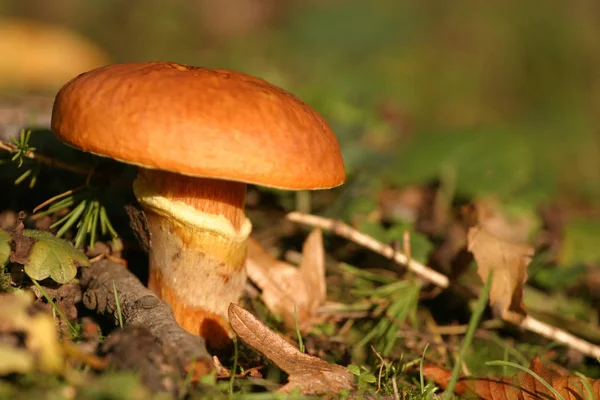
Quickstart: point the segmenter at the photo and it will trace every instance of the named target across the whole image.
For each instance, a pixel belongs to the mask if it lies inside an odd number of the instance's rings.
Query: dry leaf
[[[297,388],[304,394],[313,395],[329,393],[337,393],[345,389],[352,389],[354,376],[347,368],[337,365],[328,363],[316,357],[300,352],[299,349],[289,343],[281,336],[271,330],[249,312],[231,302],[228,310],[230,323],[233,329],[240,339],[270,360],[289,375],[288,383],[278,390],[284,392],[289,392]]]
[[[517,324],[521,323],[526,314],[523,302],[523,288],[527,275],[527,267],[534,252],[533,248],[527,245],[509,243],[489,232],[479,224],[470,228],[468,232],[468,250],[473,254],[478,266],[478,273],[482,281],[486,281],[490,271],[493,271],[493,278],[490,290],[490,303],[495,313],[505,320]]]
[[[37,312],[31,309],[33,302],[33,295],[29,292],[17,292],[8,294],[0,294],[0,336],[23,336],[24,347],[3,344],[0,348],[0,375],[11,373],[25,373],[37,370],[44,372],[61,372],[64,365],[64,353],[59,340],[55,323],[51,315],[45,312]]]
[[[513,377],[495,378],[461,378],[453,391],[462,398],[476,398],[486,400],[519,400],[523,399],[534,400],[559,400],[556,396],[538,380],[525,371],[518,371]],[[529,369],[539,375],[567,400],[579,400],[589,398],[581,377],[562,375],[555,371],[544,367],[539,359],[534,358],[531,363]],[[451,371],[432,365],[423,365],[423,374],[429,380],[433,380],[439,387],[446,388],[451,376]],[[593,398],[600,399],[600,380],[587,379],[592,388]]]
[[[316,229],[312,232],[305,241],[302,253],[303,257],[299,269],[285,262],[278,260],[269,254],[257,241],[250,239],[248,245],[247,271],[250,278],[261,289],[264,302],[271,311],[282,317],[287,327],[294,329],[296,325],[294,314],[294,308],[296,308],[298,325],[302,332],[308,332],[316,322],[316,313],[319,306],[325,301],[326,295],[323,240],[321,230]]]
[[[493,197],[483,197],[476,200],[474,204],[476,211],[479,224],[489,232],[507,241],[517,243],[526,242],[539,223],[534,212],[528,212],[525,210],[510,213],[502,205],[499,200]]]

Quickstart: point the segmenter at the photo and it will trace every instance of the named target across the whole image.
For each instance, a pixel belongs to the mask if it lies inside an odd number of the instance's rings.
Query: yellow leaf
[[[0,295],[0,333],[24,335],[25,348],[4,346],[0,348],[0,374],[13,372],[20,373],[30,372],[34,369],[44,372],[57,373],[62,371],[64,364],[64,354],[58,336],[54,320],[48,312],[37,312],[30,310],[33,303],[33,294],[29,292],[16,292],[14,293]]]

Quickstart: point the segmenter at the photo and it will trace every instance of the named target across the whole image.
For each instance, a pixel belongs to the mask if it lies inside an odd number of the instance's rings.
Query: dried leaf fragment
[[[455,393],[463,398],[474,398],[486,400],[511,400],[515,399],[548,400],[558,400],[555,394],[530,374],[524,371],[518,371],[514,376],[501,378],[461,378],[455,388]],[[581,377],[562,375],[551,369],[545,368],[539,359],[535,358],[531,362],[529,369],[540,376],[567,400],[575,400],[589,398]],[[442,388],[446,388],[451,376],[451,371],[434,365],[423,365],[423,373],[426,378],[433,381]],[[588,380],[592,390],[593,398],[600,398],[600,380]]]
[[[0,348],[0,375],[11,373],[28,373],[36,369],[45,372],[61,372],[64,362],[64,353],[61,347],[53,318],[49,313],[41,312],[32,312],[33,296],[30,292],[17,292],[8,294],[0,294],[0,335],[24,335],[24,347],[3,344]]]
[[[278,260],[269,254],[257,241],[250,239],[248,245],[247,271],[250,278],[262,291],[263,300],[269,309],[276,314],[281,316],[288,328],[294,329],[296,325],[294,310],[296,308],[298,324],[301,331],[306,332],[314,325],[316,313],[319,306],[325,301],[326,293],[323,240],[321,230],[315,229],[308,237],[303,245],[302,258],[299,269],[285,262]]]
[[[261,322],[249,312],[231,302],[228,311],[230,323],[233,329],[240,339],[269,359],[289,375],[289,382],[280,389],[281,392],[288,392],[299,388],[303,394],[312,395],[331,393],[337,393],[345,389],[352,389],[354,376],[347,368],[337,365],[328,363],[316,357],[300,352],[299,349],[289,343],[281,336],[274,332]]]
[[[539,225],[538,219],[536,213],[529,209],[520,209],[516,207],[508,208],[496,198],[491,197],[482,197],[475,200],[474,205],[479,223],[483,227],[489,232],[509,242],[518,243],[526,241]]]
[[[473,254],[478,266],[478,273],[482,281],[486,280],[490,272],[493,271],[493,278],[490,293],[490,303],[495,313],[510,322],[517,324],[521,323],[526,314],[523,302],[523,287],[527,277],[527,267],[534,252],[533,248],[527,245],[510,243],[494,235],[478,224],[468,230],[468,250]]]

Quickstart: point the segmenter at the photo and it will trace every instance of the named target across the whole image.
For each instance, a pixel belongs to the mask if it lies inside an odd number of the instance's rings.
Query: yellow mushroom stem
[[[246,184],[222,180],[190,177],[162,171],[141,169],[133,186],[136,197],[146,212],[151,239],[149,287],[172,307],[176,320],[187,331],[204,337],[208,345],[214,348],[223,348],[230,342],[231,332],[227,317],[227,309],[230,302],[237,302],[242,294],[246,280],[245,262],[247,251],[247,240],[252,227],[244,212]]]

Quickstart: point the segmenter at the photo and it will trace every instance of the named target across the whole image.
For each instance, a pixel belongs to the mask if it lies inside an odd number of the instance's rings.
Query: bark
[[[207,373],[214,367],[203,338],[189,333],[180,327],[175,320],[170,306],[161,300],[142,284],[136,277],[120,264],[107,260],[102,260],[83,270],[81,282],[84,291],[83,302],[87,308],[101,314],[109,314],[116,325],[120,322],[114,291],[119,302],[121,314],[125,331],[118,331],[110,337],[104,350],[109,354],[114,354],[111,358],[114,368],[138,371],[141,377],[150,388],[156,391],[166,391],[174,394],[178,389],[172,386],[172,371],[177,371],[181,376],[193,367],[195,374]]]

